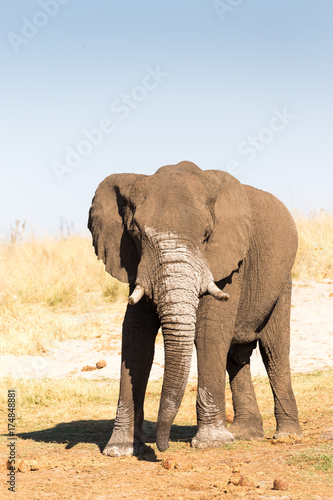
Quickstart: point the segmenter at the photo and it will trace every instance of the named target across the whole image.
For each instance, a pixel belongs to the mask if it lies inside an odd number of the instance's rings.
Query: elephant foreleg
[[[234,436],[226,429],[225,404],[225,389],[226,361],[232,333],[223,334],[222,318],[226,319],[226,305],[209,296],[204,296],[199,306],[198,313],[196,340],[198,371],[197,413],[198,429],[196,436],[192,440],[192,446],[197,448],[218,447],[234,441]],[[226,332],[231,332],[232,328],[226,328]]]
[[[142,438],[143,409],[144,397],[154,355],[154,344],[159,325],[156,313],[151,303],[143,299],[136,305],[128,305],[123,324],[122,343],[122,362],[121,367],[120,390],[116,418],[111,438],[103,450],[103,454],[111,456],[138,455],[144,451],[144,444]]]
[[[262,356],[267,372],[274,397],[274,409],[277,426],[274,438],[290,434],[302,435],[301,429],[299,424],[297,407],[291,383],[290,365],[289,361],[290,339],[290,314],[291,292],[291,278],[275,305],[271,315],[267,323],[261,333],[259,343]]]
[[[229,376],[234,412],[234,420],[229,429],[237,439],[252,440],[264,438],[262,418],[260,414],[251,378],[250,365],[250,357],[254,348],[256,347],[256,341],[250,344],[244,344],[232,345],[228,355],[227,364],[227,369]]]

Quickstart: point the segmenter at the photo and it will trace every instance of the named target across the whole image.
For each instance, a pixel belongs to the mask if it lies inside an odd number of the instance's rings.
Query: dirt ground
[[[42,430],[17,441],[17,452],[22,471],[16,473],[16,494],[9,492],[6,483],[8,448],[3,440],[0,446],[0,458],[2,465],[2,478],[0,488],[0,499],[14,498],[27,500],[44,498],[114,500],[126,499],[147,500],[160,499],[197,500],[242,498],[255,499],[302,499],[322,500],[333,499],[333,482],[331,473],[319,466],[321,457],[333,457],[333,401],[323,400],[323,404],[301,419],[303,434],[302,440],[287,438],[277,442],[271,440],[273,420],[265,428],[265,440],[260,442],[249,442],[241,441],[223,448],[210,450],[196,450],[190,447],[190,441],[195,433],[195,426],[184,426],[181,433],[184,437],[180,443],[176,434],[171,434],[170,449],[163,453],[158,452],[151,436],[148,440],[146,453],[140,457],[113,458],[102,456],[101,451],[110,434],[110,423],[105,421],[84,421],[75,425],[71,431],[77,434],[75,444],[58,439],[46,421]],[[332,352],[333,324],[333,284],[329,282],[321,283],[306,283],[298,282],[294,288],[292,315],[292,337],[291,364],[294,372],[328,368],[333,366]],[[93,378],[117,377],[112,370],[119,371],[119,330],[115,329],[108,338],[96,338],[88,344],[78,343],[74,363],[70,353],[71,343],[56,347],[55,351],[46,356],[43,368],[49,377],[60,375],[54,368],[53,359],[63,362],[63,375],[71,378],[81,376]],[[23,376],[45,378],[45,372],[26,358],[23,368]],[[90,372],[81,372],[81,366],[97,361],[102,356],[107,360],[107,367]],[[153,377],[159,378],[163,372],[162,347],[157,346]],[[254,354],[253,371],[257,374],[261,374],[260,361]],[[281,490],[273,489],[274,480],[280,480]],[[5,362],[3,358],[2,376],[9,373],[4,372]],[[193,382],[196,376],[194,367],[191,374]],[[29,366],[34,366],[34,370],[29,372]],[[107,353],[110,348],[113,354]]]
[[[191,448],[189,443],[179,450],[176,443],[171,444],[171,450],[162,454],[156,451],[154,444],[142,457],[110,458],[102,455],[96,444],[80,444],[69,450],[63,445],[37,443],[32,440],[19,442],[20,457],[26,457],[26,464],[29,464],[29,457],[34,456],[36,470],[18,473],[16,481],[17,485],[15,498],[28,500],[49,498],[114,500],[131,498],[143,500],[168,499],[230,499],[234,498],[265,499],[333,499],[333,483],[324,472],[314,471],[312,476],[303,472],[299,465],[287,464],[290,457],[301,453],[309,440],[315,443],[327,443],[329,436],[325,437],[320,428],[300,442],[291,442],[272,444],[268,438],[263,442],[250,443],[240,442],[231,448],[198,451]],[[279,479],[285,483],[286,490],[273,490],[273,483]],[[5,491],[3,482],[0,490],[1,498],[14,498],[13,494]],[[170,462],[171,469],[165,468]],[[330,439],[333,437],[332,427]]]

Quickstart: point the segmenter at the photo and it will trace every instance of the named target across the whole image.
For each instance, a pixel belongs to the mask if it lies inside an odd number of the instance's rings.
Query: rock
[[[25,460],[21,459],[17,464],[17,470],[20,472],[24,472],[35,471],[40,470],[41,467],[38,464],[37,460],[33,459],[29,459]],[[12,466],[8,460],[6,464],[6,466],[9,471]]]
[[[22,473],[28,472],[31,471],[31,467],[27,461],[25,460],[20,460],[17,465],[17,470]]]
[[[96,363],[96,367],[97,369],[101,369],[105,367],[107,363],[106,362],[105,360],[101,360]]]
[[[227,423],[232,423],[234,419],[233,415],[232,414],[228,414],[227,413],[226,418]]]
[[[81,370],[82,372],[86,372],[96,370],[98,369],[96,367],[87,365],[88,366],[84,366]]]
[[[279,490],[284,491],[288,489],[288,485],[286,481],[284,479],[278,478],[279,479],[275,479],[273,485],[273,490]]]
[[[37,460],[33,459],[34,460],[30,460],[29,462],[30,468],[31,466],[31,471],[35,471],[39,470],[39,466],[38,465]]]
[[[244,477],[238,472],[233,472],[230,477],[229,479],[229,483],[234,485],[235,486],[239,486],[244,479]]]
[[[295,434],[288,434],[290,435],[282,436],[276,439],[274,438],[271,439],[271,443],[275,445],[278,444],[290,444],[292,445],[296,443],[300,443],[302,440],[300,437]]]
[[[176,466],[174,459],[169,457],[162,460],[162,467],[163,467],[168,470],[175,468],[175,464]]]
[[[250,478],[242,476],[242,478],[239,484],[241,486],[251,488],[255,487],[255,483]]]

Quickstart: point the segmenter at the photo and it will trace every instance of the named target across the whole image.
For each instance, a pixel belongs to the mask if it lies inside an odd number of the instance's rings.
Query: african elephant
[[[301,434],[296,403],[291,385],[289,360],[290,332],[291,273],[297,248],[297,233],[293,219],[283,204],[270,194],[241,183],[228,173],[214,170],[203,171],[193,163],[185,161],[176,165],[164,166],[153,175],[111,174],[98,186],[90,209],[88,226],[92,234],[96,255],[104,262],[106,271],[119,280],[130,284],[130,297],[123,324],[122,343],[122,360],[119,401],[113,433],[103,453],[112,456],[139,454],[143,451],[142,430],[144,396],[153,358],[155,337],[161,325],[164,340],[165,366],[155,440],[160,451],[167,449],[170,430],[183,396],[189,375],[193,345],[196,344],[198,365],[197,414],[198,429],[191,446],[201,448],[221,446],[236,439],[263,438],[263,427],[250,375],[250,356],[258,341],[273,393],[277,426],[275,438],[286,434]],[[226,428],[225,403],[225,385],[226,369],[229,373],[235,417],[230,429]]]

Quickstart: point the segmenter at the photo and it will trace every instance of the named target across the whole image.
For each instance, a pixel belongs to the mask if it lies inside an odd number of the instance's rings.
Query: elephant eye
[[[211,230],[210,228],[206,228],[204,232],[203,244],[204,242],[205,244],[208,240],[211,234]]]
[[[133,235],[139,239],[141,239],[141,234],[138,228],[136,227],[134,227],[133,231]]]
[[[129,231],[131,235],[134,239],[141,239],[141,235],[140,231],[138,227],[135,223],[136,222],[132,221],[129,227]]]

